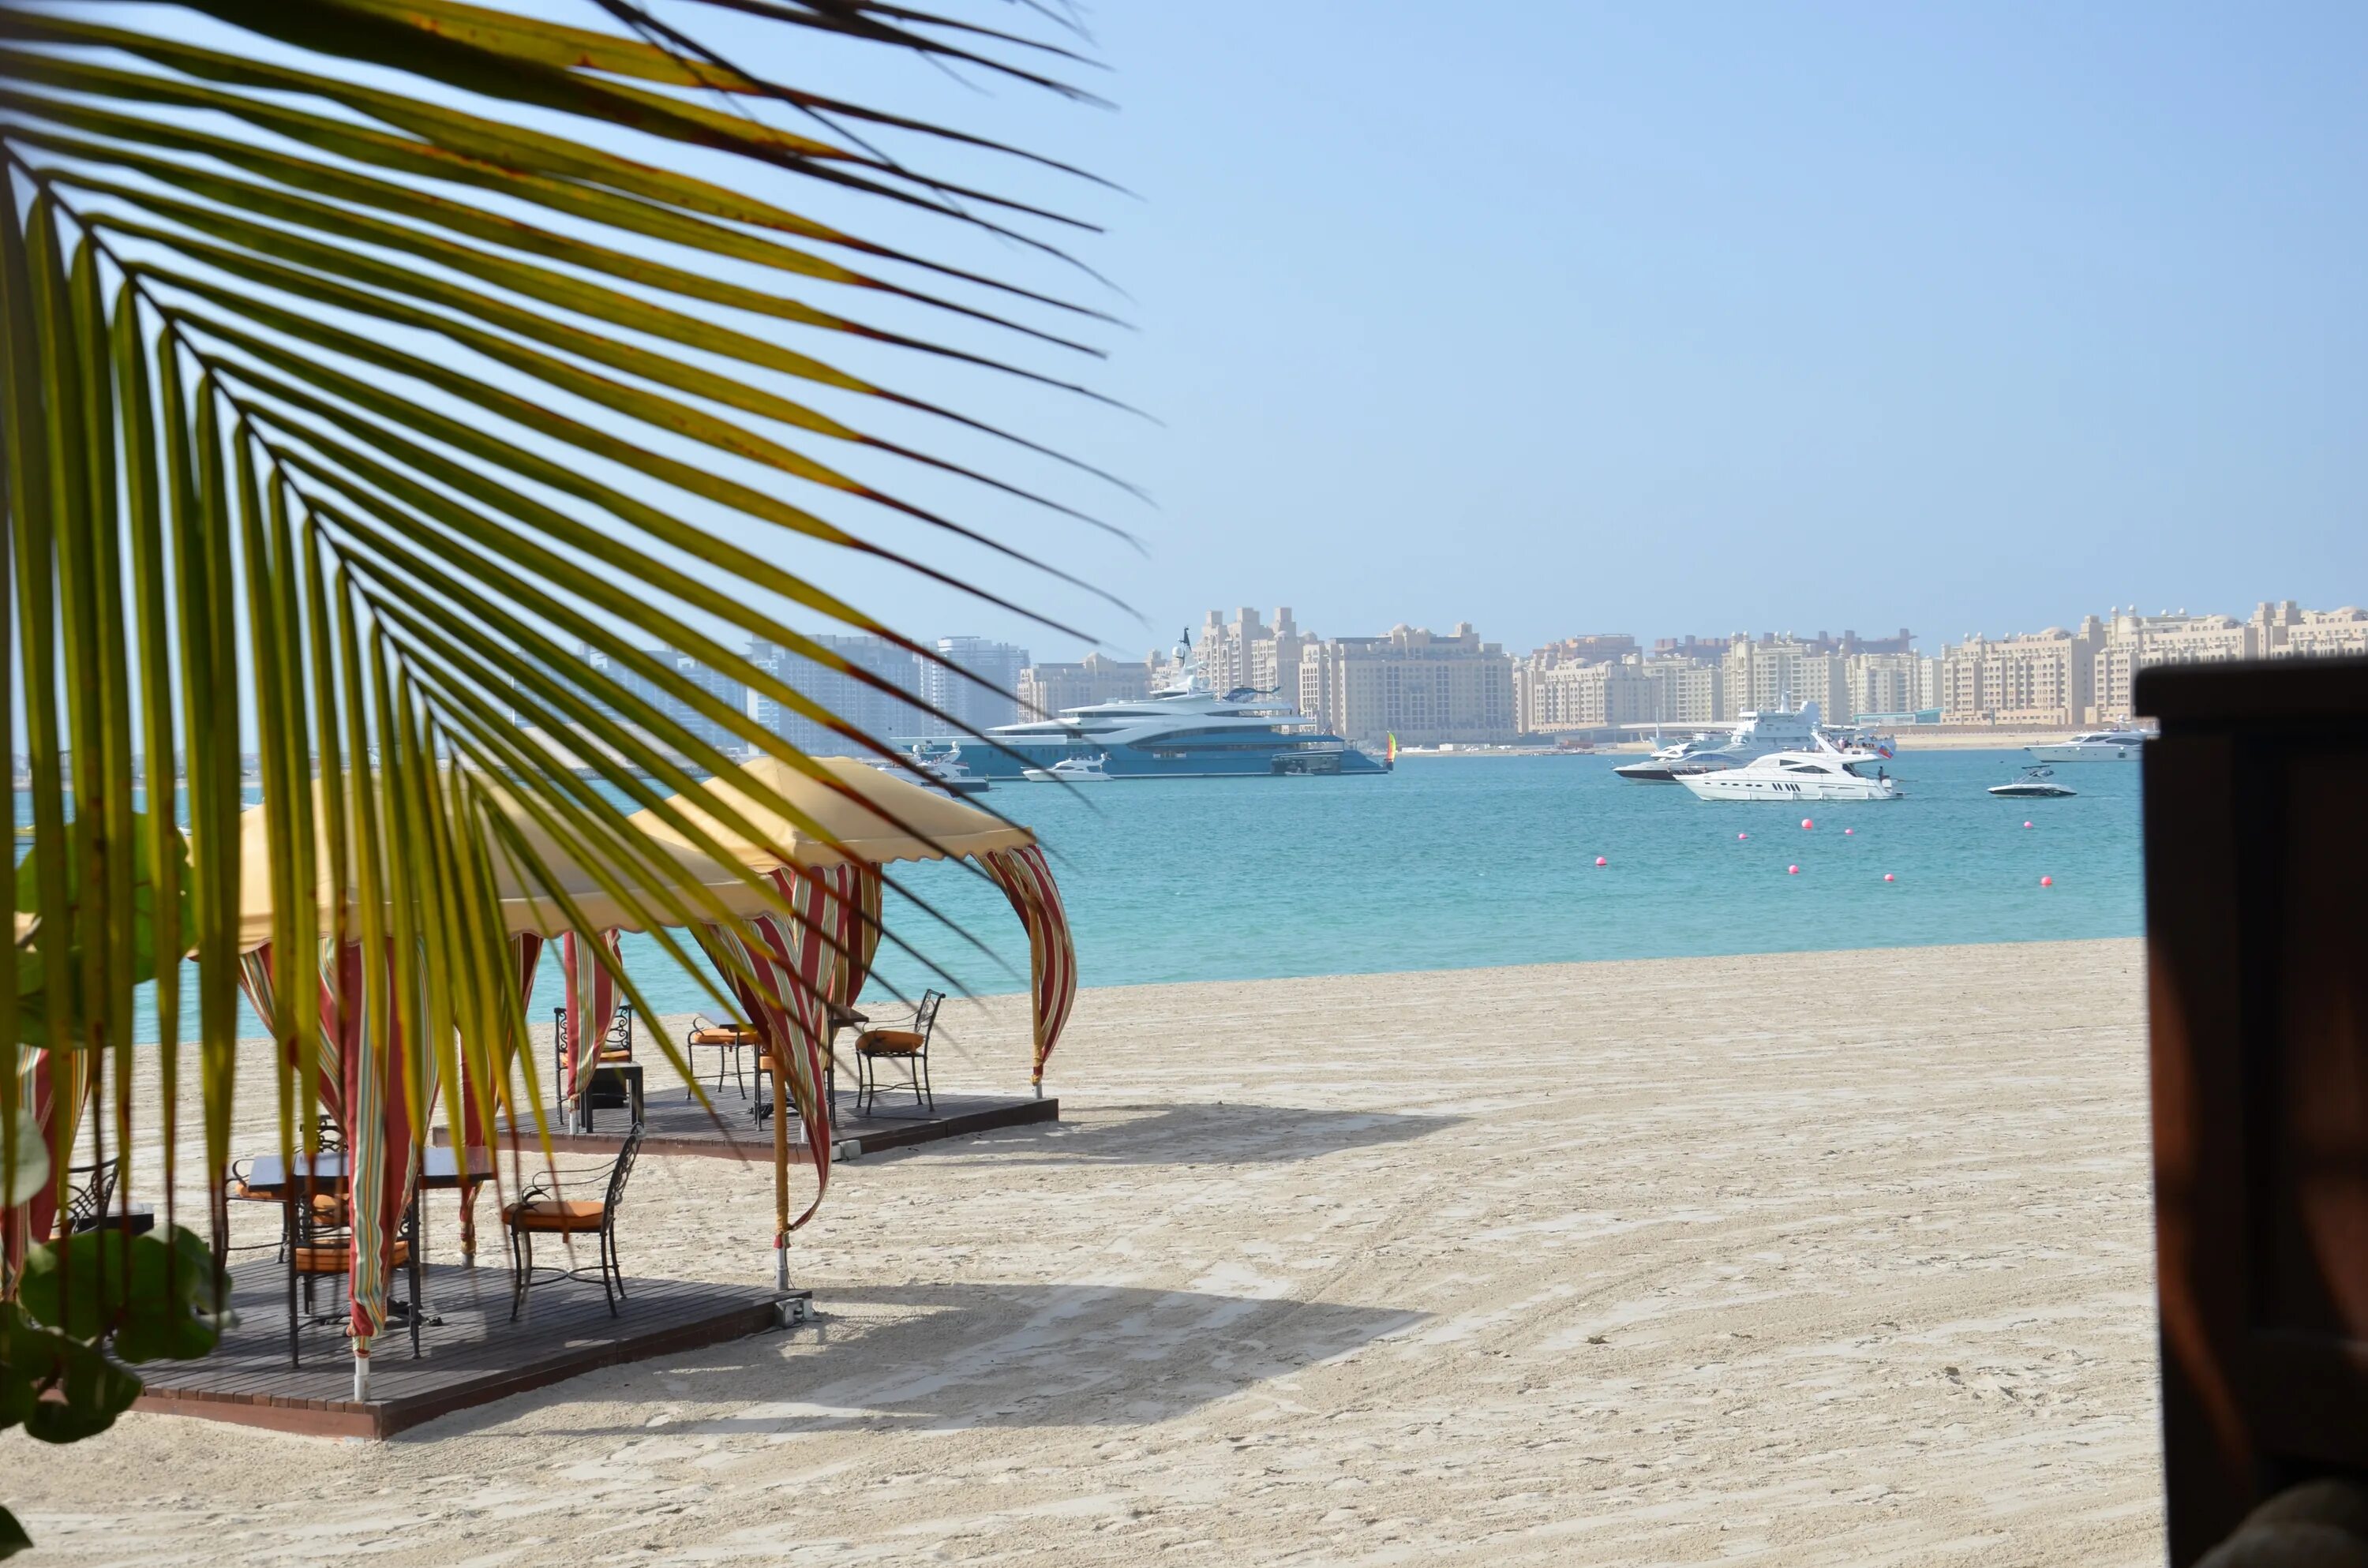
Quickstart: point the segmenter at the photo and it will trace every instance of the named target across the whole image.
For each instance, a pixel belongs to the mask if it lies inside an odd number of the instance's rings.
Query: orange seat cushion
[[[630,1050],[603,1048],[598,1053],[596,1059],[599,1063],[631,1062],[632,1058]]]
[[[918,1032],[897,1029],[877,1029],[864,1032],[857,1040],[857,1049],[863,1053],[903,1055],[919,1053],[926,1046],[925,1037]]]
[[[735,1027],[719,1027],[694,1030],[689,1037],[689,1042],[693,1045],[709,1046],[742,1045],[754,1043],[757,1038],[753,1028]]]
[[[603,1221],[604,1206],[599,1200],[541,1199],[512,1205],[505,1210],[504,1220],[513,1229],[534,1233],[580,1233],[597,1231]]]
[[[292,1250],[292,1266],[297,1274],[342,1274],[347,1272],[350,1256],[350,1242],[343,1239],[307,1245],[299,1245]],[[393,1265],[400,1267],[409,1263],[408,1241],[397,1239],[393,1244]]]

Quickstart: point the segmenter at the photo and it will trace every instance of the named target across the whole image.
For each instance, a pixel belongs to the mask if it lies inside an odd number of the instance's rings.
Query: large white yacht
[[[1829,748],[1805,751],[1779,751],[1759,756],[1742,767],[1680,777],[1677,781],[1703,800],[1794,802],[1813,801],[1879,801],[1905,798],[1881,761],[1852,756]]]
[[[2037,761],[2049,764],[2101,761],[2136,761],[2147,737],[2143,731],[2126,728],[2076,733],[2066,742],[2035,745],[2025,748]]]
[[[1729,733],[1703,733],[1650,754],[1647,757],[1614,767],[1615,775],[1639,782],[1680,782],[1691,776],[1742,767],[1759,757],[1781,751],[1815,751],[1830,748],[1859,756],[1890,757],[1889,747],[1873,743],[1836,744],[1821,724],[1818,704],[1810,700],[1797,710],[1780,709],[1745,711]]]
[[[1107,778],[1375,775],[1390,771],[1384,764],[1337,736],[1324,733],[1279,695],[1242,687],[1220,693],[1211,687],[1187,633],[1173,651],[1177,673],[1171,683],[1139,699],[1122,699],[1063,710],[1056,718],[996,727],[987,733],[991,744],[976,757],[979,771],[992,778],[1060,773],[1063,764],[1097,756]]]

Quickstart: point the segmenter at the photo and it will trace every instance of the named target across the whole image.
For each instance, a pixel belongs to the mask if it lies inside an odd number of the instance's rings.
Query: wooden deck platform
[[[214,1354],[199,1361],[161,1361],[137,1369],[147,1387],[133,1408],[323,1436],[380,1438],[441,1415],[546,1385],[602,1367],[695,1348],[776,1328],[804,1314],[803,1293],[783,1297],[769,1289],[632,1278],[619,1317],[611,1318],[598,1284],[560,1283],[534,1290],[523,1322],[510,1324],[510,1272],[501,1265],[427,1267],[424,1291],[432,1318],[421,1327],[421,1358],[413,1359],[407,1329],[392,1323],[372,1359],[370,1400],[353,1401],[353,1364],[344,1337],[332,1327],[302,1330],[302,1367],[290,1366],[284,1268],[268,1258],[234,1268],[233,1300],[239,1320]],[[335,1296],[341,1281],[324,1282],[324,1302]]]
[[[842,1092],[834,1133],[834,1158],[843,1161],[894,1149],[999,1129],[1059,1119],[1059,1099],[938,1094],[935,1115],[914,1116],[910,1098],[882,1105],[895,1115],[855,1116],[853,1094]],[[707,1085],[723,1124],[722,1128],[676,1083],[661,1087],[655,1073],[644,1109],[643,1154],[694,1154],[770,1163],[772,1149],[770,1125],[754,1122],[746,1101],[727,1085],[719,1096]],[[631,1119],[623,1108],[598,1109],[592,1134],[563,1131],[564,1115],[554,1107],[546,1112],[556,1153],[600,1154],[614,1153]],[[790,1122],[792,1158],[803,1162],[809,1157],[795,1117]],[[449,1130],[439,1122],[432,1136],[438,1146],[449,1142]]]

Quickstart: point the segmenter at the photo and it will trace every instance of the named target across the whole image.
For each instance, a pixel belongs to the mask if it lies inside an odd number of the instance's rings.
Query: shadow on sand
[[[1095,1120],[1042,1124],[868,1156],[867,1160],[920,1156],[937,1160],[962,1156],[1060,1164],[1160,1165],[1297,1161],[1338,1152],[1415,1140],[1458,1124],[1465,1119],[1452,1115],[1316,1110],[1227,1102],[1142,1108],[1116,1106],[1097,1112]]]
[[[658,1429],[670,1436],[793,1433],[851,1429],[946,1431],[995,1426],[1122,1426],[1170,1419],[1257,1384],[1347,1354],[1425,1320],[1422,1312],[1324,1302],[1114,1286],[832,1286],[818,1324],[573,1379],[544,1396],[589,1402],[647,1401],[681,1413]],[[507,1402],[428,1423],[389,1439],[393,1442],[433,1441],[494,1426],[519,1413]],[[538,1436],[620,1436],[651,1432],[645,1413],[610,1425],[538,1428]]]

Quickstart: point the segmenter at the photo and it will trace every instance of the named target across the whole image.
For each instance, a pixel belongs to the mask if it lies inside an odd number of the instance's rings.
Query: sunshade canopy
[[[590,929],[643,929],[631,909],[507,791],[486,780],[479,786],[494,809],[502,812],[532,858],[518,854],[503,835],[492,835],[491,860],[506,927],[509,933],[556,936],[570,928],[565,909],[552,890],[572,901]],[[659,839],[651,846],[672,872],[662,883],[653,876],[613,875],[611,880],[657,910],[660,893],[694,907],[691,890],[704,888],[735,914],[766,907],[766,900],[731,869],[676,840]],[[242,812],[239,949],[247,952],[273,939],[270,836],[264,806],[256,806]],[[332,905],[324,825],[315,849],[322,930],[327,930]],[[348,909],[359,900],[355,869],[348,865]],[[316,781],[313,821],[324,821]]]
[[[848,756],[816,759],[831,781],[817,779],[767,756],[671,801],[750,869],[764,870],[788,863],[812,868],[846,863],[878,865],[895,861],[968,858],[1034,845],[1034,834],[978,809]],[[825,836],[820,836],[752,797],[739,781],[752,778],[794,807]],[[632,821],[660,842],[689,853],[689,839],[647,809]],[[757,830],[755,837],[731,827],[702,806],[702,797],[724,801]]]

